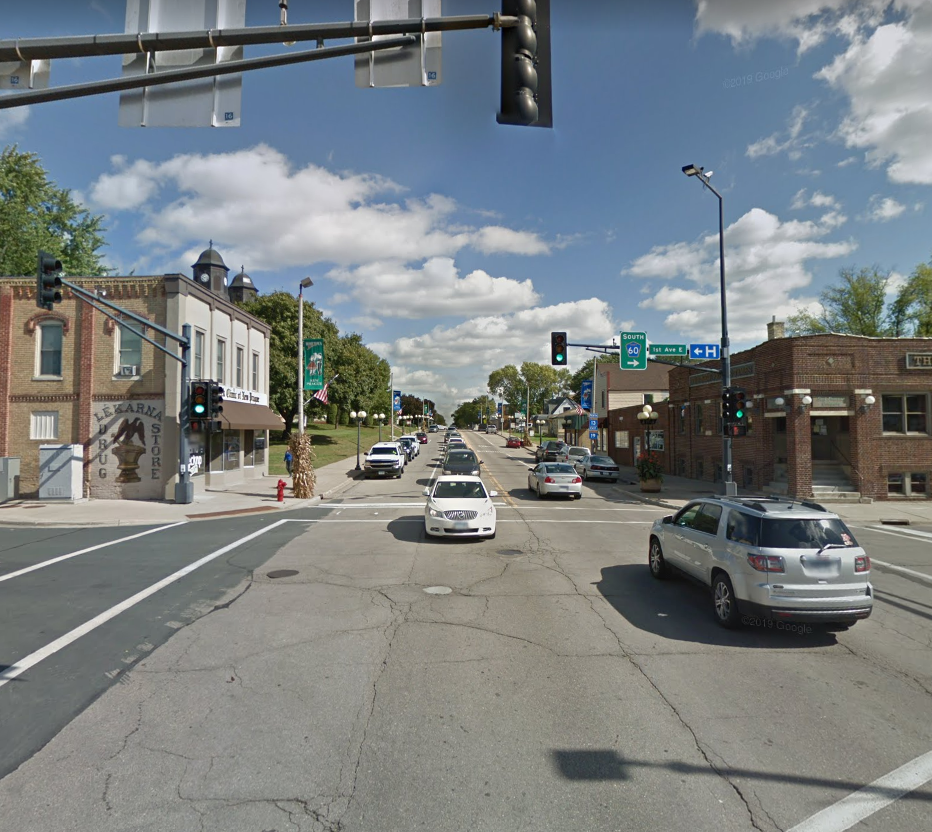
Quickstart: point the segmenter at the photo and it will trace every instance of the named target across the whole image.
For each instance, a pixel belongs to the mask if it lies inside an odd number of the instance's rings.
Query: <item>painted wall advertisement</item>
[[[92,447],[90,485],[90,497],[116,499],[159,499],[164,495],[163,478],[163,400],[96,402],[93,412],[94,434],[91,439]]]

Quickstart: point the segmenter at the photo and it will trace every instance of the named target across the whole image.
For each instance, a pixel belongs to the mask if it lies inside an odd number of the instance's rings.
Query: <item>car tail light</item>
[[[785,572],[785,566],[783,556],[772,556],[748,554],[747,559],[750,566],[757,571],[761,572],[776,573],[781,573]]]
[[[555,481],[552,477],[548,476],[546,476],[544,482],[549,484],[553,484],[556,482]]]
[[[577,476],[573,481],[573,483],[581,483],[582,481],[581,477]]]
[[[869,572],[871,569],[871,564],[869,556],[864,555],[855,557],[855,572],[860,573]]]

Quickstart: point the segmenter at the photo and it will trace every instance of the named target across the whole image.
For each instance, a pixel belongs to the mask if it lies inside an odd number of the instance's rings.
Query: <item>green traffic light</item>
[[[743,418],[744,414],[743,410],[738,409],[735,414],[736,418],[740,419]]]
[[[196,415],[203,415],[206,411],[206,407],[202,404],[195,404],[193,410]]]
[[[557,362],[562,362],[564,359],[564,355],[561,353],[557,353],[556,358]]]

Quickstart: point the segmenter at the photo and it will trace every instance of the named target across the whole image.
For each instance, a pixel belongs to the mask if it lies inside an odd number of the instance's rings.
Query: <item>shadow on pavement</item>
[[[759,626],[750,625],[734,630],[727,630],[719,626],[714,619],[710,590],[683,578],[672,577],[662,582],[651,577],[645,556],[644,565],[620,565],[603,568],[596,587],[617,612],[637,628],[671,640],[730,647],[757,648],[811,648],[829,646],[837,643],[835,635],[816,625],[790,625],[784,622],[765,623]]]

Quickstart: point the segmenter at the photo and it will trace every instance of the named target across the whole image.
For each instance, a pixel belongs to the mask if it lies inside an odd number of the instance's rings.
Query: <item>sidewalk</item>
[[[355,456],[317,469],[315,496],[304,501],[292,498],[290,477],[282,477],[287,483],[284,502],[277,502],[278,476],[267,476],[241,483],[224,490],[210,490],[195,494],[191,505],[164,501],[103,500],[85,500],[73,503],[67,502],[28,500],[13,500],[0,504],[0,526],[115,526],[150,525],[258,513],[270,513],[315,505],[340,493],[354,481]]]

